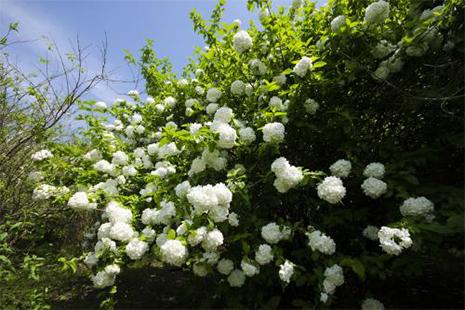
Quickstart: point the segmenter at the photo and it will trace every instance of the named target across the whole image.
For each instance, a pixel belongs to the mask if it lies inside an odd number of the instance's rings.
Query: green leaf
[[[176,231],[174,229],[170,229],[168,232],[167,237],[170,240],[174,240],[176,237]]]

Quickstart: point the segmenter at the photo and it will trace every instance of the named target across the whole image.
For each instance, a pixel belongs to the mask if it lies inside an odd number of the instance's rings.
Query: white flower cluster
[[[369,225],[363,230],[363,236],[369,239],[375,241],[373,240],[378,240],[378,236],[379,228],[375,226]]]
[[[317,230],[310,233],[306,233],[307,236],[309,240],[307,244],[311,247],[312,251],[318,251],[322,253],[327,255],[331,255],[335,253],[336,249],[336,245],[333,239],[328,236],[324,234],[321,231]]]
[[[161,224],[168,225],[171,223],[172,219],[176,214],[176,210],[175,206],[173,202],[162,201],[160,204],[161,209],[152,209],[148,208],[143,211],[141,216],[141,220],[143,224],[152,226]]]
[[[57,193],[57,187],[51,185],[43,184],[37,187],[33,190],[32,199],[36,201],[46,200],[56,195]]]
[[[227,280],[231,287],[241,287],[245,282],[245,276],[243,272],[241,270],[237,269],[233,271],[232,271],[230,275],[228,276]]]
[[[258,267],[249,260],[247,259],[242,259],[241,264],[241,268],[244,273],[247,277],[252,277],[259,274],[260,270],[259,267]]]
[[[168,240],[160,246],[160,250],[163,261],[169,264],[176,266],[181,266],[186,260],[188,255],[188,251],[186,247],[178,240]]]
[[[341,159],[333,163],[329,168],[330,170],[332,175],[337,177],[344,178],[348,177],[351,171],[352,166],[350,161],[342,159]]]
[[[368,178],[362,183],[361,187],[365,195],[373,199],[377,199],[378,198],[387,192],[387,184],[381,180],[384,176],[385,172],[385,168],[383,164],[376,162],[367,165],[364,170],[363,175]]]
[[[280,157],[273,162],[271,166],[271,171],[277,176],[273,184],[277,190],[281,193],[286,193],[290,189],[295,187],[302,181],[304,177],[302,172],[300,168],[290,165],[286,158]]]
[[[31,159],[34,161],[41,161],[45,159],[53,157],[53,156],[52,152],[46,149],[44,149],[39,151],[38,151],[31,155]]]
[[[139,259],[148,251],[149,247],[147,243],[137,238],[134,238],[127,244],[125,249],[127,256],[133,260],[137,260]]]
[[[269,106],[274,109],[278,111],[286,111],[288,108],[287,102],[282,103],[284,102],[279,98],[280,97],[274,96],[270,99],[269,104]]]
[[[222,92],[216,88],[210,88],[212,89],[208,89],[206,97],[209,102],[216,103],[222,96]]]
[[[324,274],[325,278],[323,282],[323,289],[324,293],[329,294],[333,294],[338,286],[341,286],[344,282],[344,277],[343,270],[339,265],[335,264],[333,266],[329,267],[326,268]]]
[[[291,278],[294,273],[294,268],[295,264],[294,264],[288,260],[284,260],[286,261],[284,263],[280,265],[279,276],[282,281],[288,283],[290,283]]]
[[[365,15],[365,21],[369,24],[380,24],[384,22],[388,17],[389,19],[390,8],[389,3],[385,1],[381,0],[378,1],[371,4],[366,8]]]
[[[115,283],[116,275],[120,273],[120,267],[117,265],[107,265],[104,270],[100,271],[94,276],[92,278],[93,283],[96,288],[103,288],[111,286]]]
[[[261,228],[261,236],[270,244],[276,244],[280,241],[286,237],[286,233],[284,229],[281,229],[279,225],[278,226],[275,222],[271,222]]]
[[[284,140],[285,132],[285,128],[283,124],[278,122],[273,122],[275,123],[270,123],[266,124],[263,128],[263,139],[265,142],[274,143],[279,143],[283,141]]]
[[[305,56],[295,65],[295,66],[292,71],[300,77],[304,77],[311,68],[312,66],[312,62],[310,58]]]
[[[258,249],[255,253],[255,260],[256,260],[258,264],[263,265],[270,263],[274,258],[274,256],[272,252],[272,248],[267,244],[261,244],[258,248]]]
[[[200,157],[195,158],[191,163],[191,167],[188,173],[189,175],[193,175],[199,173],[203,171],[209,167],[217,171],[219,171],[225,168],[227,163],[227,159],[221,156],[219,151],[215,149],[212,153],[207,149],[205,149]]]
[[[403,202],[400,208],[400,211],[403,216],[422,216],[428,219],[432,219],[434,210],[434,206],[433,202],[422,196],[417,198],[409,198]]]
[[[336,204],[340,202],[344,197],[346,193],[346,190],[340,178],[333,176],[329,176],[324,179],[317,187],[317,191],[319,198],[320,198],[332,204]]]
[[[266,66],[261,60],[257,59],[252,59],[249,64],[254,74],[261,75],[265,75],[267,71],[268,70]]]
[[[308,114],[313,115],[316,113],[319,107],[319,103],[313,99],[310,98],[305,101],[304,106],[305,109]]]
[[[374,57],[379,59],[384,58],[393,52],[396,48],[397,47],[393,44],[392,44],[386,40],[383,39],[375,46],[371,52]]]
[[[345,25],[346,21],[346,16],[342,15],[340,15],[336,17],[331,21],[331,28],[332,32],[336,32],[339,31],[342,26]]]
[[[413,243],[410,237],[409,231],[405,228],[399,229],[382,226],[378,233],[378,236],[380,243],[381,248],[387,253],[391,255],[398,255],[405,249],[409,248]]]
[[[233,95],[240,96],[244,94],[245,94],[245,83],[240,80],[236,80],[231,84],[230,89],[230,90]]]
[[[233,40],[233,44],[234,48],[239,52],[237,53],[242,53],[250,49],[251,48],[253,43],[251,38],[247,31],[241,30],[234,35]]]
[[[90,203],[86,192],[77,192],[69,199],[68,204],[68,206],[72,208],[81,209],[93,209],[97,208],[95,203]]]
[[[385,308],[383,304],[380,301],[373,298],[368,298],[364,300],[361,305],[361,310],[384,310]]]
[[[199,215],[205,213],[207,213],[212,220],[216,222],[222,222],[226,220],[228,216],[230,204],[232,200],[232,193],[223,183],[219,183],[213,186],[209,184],[204,186],[195,186],[191,188],[187,194],[188,201],[193,205],[195,214]]]
[[[250,127],[246,127],[239,129],[239,134],[240,142],[241,140],[244,144],[248,145],[255,141],[256,139],[256,135],[254,130]]]

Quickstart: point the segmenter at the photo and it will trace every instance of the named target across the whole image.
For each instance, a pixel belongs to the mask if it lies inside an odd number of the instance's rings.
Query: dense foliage
[[[212,278],[218,285],[216,294],[234,307],[359,307],[373,309],[393,301],[383,299],[382,281],[419,281],[430,263],[455,262],[463,256],[463,21],[463,2],[381,1],[370,3],[366,1],[331,1],[320,9],[308,1],[294,1],[291,7],[273,11],[268,1],[248,1],[248,9],[258,11],[261,27],[252,22],[246,30],[238,20],[230,24],[220,22],[224,4],[221,0],[208,23],[196,11],[191,14],[195,29],[209,45],[184,69],[183,78],[176,79],[167,60],[158,60],[149,42],[142,50],[140,61],[128,53],[127,60],[138,66],[146,80],[147,97],[143,99],[136,89],[128,94],[130,99],[118,99],[111,105],[93,101],[80,105],[89,127],[85,133],[86,147],[56,145],[33,154],[40,175],[32,196],[36,200],[48,200],[52,206],[69,206],[68,211],[90,219],[82,258],[96,287],[114,293],[117,274],[131,268],[172,266],[192,270],[196,276]],[[110,307],[111,298],[103,303]]]

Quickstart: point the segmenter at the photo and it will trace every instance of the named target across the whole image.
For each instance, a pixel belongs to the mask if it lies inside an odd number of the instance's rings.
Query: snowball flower
[[[219,246],[223,244],[223,242],[224,238],[222,233],[218,229],[214,229],[206,234],[202,242],[202,247],[207,251],[215,251]]]
[[[274,77],[273,78],[273,82],[274,82],[281,86],[285,85],[287,80],[286,76],[282,74],[279,75]]]
[[[383,164],[376,162],[375,162],[368,164],[365,168],[363,174],[366,177],[373,177],[378,179],[382,179],[384,176],[385,172],[385,168]]]
[[[245,275],[249,277],[251,277],[258,274],[259,272],[259,268],[253,264],[248,261],[243,259],[241,262],[241,268]]]
[[[117,202],[113,201],[112,201],[107,204],[107,206],[105,210],[105,214],[111,223],[123,222],[124,223],[130,223],[132,219],[132,214],[131,210],[125,208],[120,206]]]
[[[190,190],[191,189],[191,185],[190,185],[189,181],[184,181],[176,186],[175,189],[176,197],[177,195],[180,199],[181,198],[185,197]]]
[[[301,169],[291,165],[289,163],[284,157],[280,157],[273,162],[271,167],[272,172],[274,172],[277,178],[275,179],[274,184],[275,188],[281,193],[285,193],[290,189],[298,185],[303,179],[303,175]]]
[[[201,277],[205,277],[208,273],[208,269],[206,268],[205,264],[197,263],[193,265],[192,269],[194,274]]]
[[[252,59],[249,64],[254,74],[262,75],[266,74],[267,70],[267,68],[266,66],[261,60],[257,59]],[[246,87],[246,94],[248,90],[247,89],[247,84]]]
[[[378,227],[370,225],[368,225],[363,231],[363,236],[371,240],[376,240],[378,239],[378,235],[379,229]]]
[[[128,164],[128,162],[129,158],[127,154],[122,151],[118,151],[114,153],[113,152],[112,163],[112,164],[116,165],[120,165],[124,166]]]
[[[172,97],[173,96],[169,96],[165,98],[163,102],[163,105],[168,108],[172,108],[176,106],[177,101],[176,98]]]
[[[231,226],[235,227],[239,226],[239,219],[237,214],[233,212],[231,212],[228,216],[228,222]]]
[[[307,99],[304,104],[304,109],[305,107],[306,112],[312,115],[314,115],[318,109],[320,104],[313,99]]]
[[[49,158],[53,157],[53,156],[52,152],[46,149],[43,149],[31,155],[31,159],[34,161],[40,161]]]
[[[286,111],[287,109],[288,108],[286,103],[283,104],[283,102],[279,97],[275,96],[274,96],[270,99],[269,104],[269,106],[279,111]]]
[[[105,109],[107,108],[107,104],[106,103],[102,101],[97,101],[99,102],[96,102],[94,106],[96,107],[94,108],[101,109]]]
[[[255,253],[255,260],[261,265],[263,265],[267,264],[273,260],[274,256],[272,252],[272,250],[270,246],[266,244],[261,244],[258,249]]]
[[[396,47],[394,44],[392,44],[386,40],[381,40],[373,49],[371,52],[374,57],[380,59],[385,57],[394,51]]]
[[[210,115],[215,113],[218,110],[219,106],[219,105],[215,103],[211,103],[206,106],[206,113]]]
[[[266,124],[263,128],[263,138],[265,142],[274,143],[279,143],[283,141],[284,139],[285,132],[285,128],[283,124],[278,122],[273,122],[275,123],[270,123]]]
[[[373,177],[370,177],[364,181],[361,186],[365,195],[373,199],[379,198],[382,195],[387,192],[387,184],[384,182]]]
[[[136,169],[133,165],[128,165],[130,166],[124,166],[122,169],[122,174],[125,176],[135,176],[137,174],[137,170]]]
[[[345,25],[346,20],[346,16],[342,15],[340,15],[336,17],[331,21],[331,28],[332,32],[336,32],[344,25]]]
[[[111,239],[119,241],[128,241],[134,237],[135,233],[133,229],[129,224],[121,222],[117,222],[111,227],[110,232],[109,234]]]
[[[330,255],[334,254],[336,249],[336,245],[333,239],[317,230],[315,232],[309,233],[306,234],[309,239],[308,245],[310,246],[313,251],[318,251],[324,254]]]
[[[103,271],[99,271],[96,275],[92,277],[92,282],[93,280],[94,287],[99,288],[103,288],[108,287],[113,285],[115,281],[115,275],[113,274],[108,274],[107,272]]]
[[[229,275],[234,268],[234,262],[228,259],[221,259],[218,263],[217,268],[219,272],[225,275]]]
[[[206,97],[209,102],[215,103],[221,98],[222,94],[222,92],[216,88],[212,88],[208,90],[207,93]]]
[[[169,264],[176,266],[181,266],[185,261],[188,255],[188,251],[186,247],[178,240],[167,240],[160,248],[161,255],[163,261]]]
[[[125,250],[127,255],[133,260],[137,260],[141,258],[148,250],[148,244],[145,242],[136,238],[130,241],[126,246]]]
[[[129,96],[135,99],[138,98],[140,94],[139,93],[137,90],[131,90],[128,92],[128,96]]]
[[[342,268],[338,265],[336,264],[332,266],[327,268],[326,267],[324,274],[325,278],[323,284],[324,292],[328,294],[333,294],[336,288],[344,283],[344,277]]]
[[[325,178],[317,187],[317,192],[319,197],[324,200],[332,204],[339,203],[344,197],[346,193],[346,190],[340,178],[332,176]]]
[[[295,66],[293,70],[293,72],[299,76],[300,77],[304,77],[307,73],[310,68],[311,70],[312,64],[311,58],[304,56]]]
[[[379,301],[375,299],[371,298],[367,298],[362,302],[361,307],[362,310],[383,310],[385,309],[383,304]]]
[[[202,124],[196,123],[194,123],[189,125],[189,131],[191,135],[195,135],[202,127]]]
[[[84,159],[91,161],[97,161],[101,159],[102,157],[102,155],[99,150],[95,149],[92,150],[88,152],[84,155]]]
[[[245,276],[243,272],[241,270],[237,269],[236,269],[228,276],[227,280],[230,286],[233,287],[240,287],[244,284],[245,280]]]
[[[381,248],[387,253],[391,255],[399,255],[403,249],[409,248],[413,243],[410,237],[409,231],[405,228],[399,229],[382,226],[378,233],[378,236],[380,243]]]
[[[234,35],[233,40],[233,44],[234,48],[239,52],[237,53],[242,53],[246,51],[251,48],[253,43],[252,39],[248,33],[247,31],[241,30]]]
[[[241,128],[239,131],[239,136],[241,141],[245,144],[247,145],[255,141],[256,140],[256,136],[254,131],[253,128],[249,127],[245,127],[247,128]]]
[[[275,223],[273,222],[266,225],[261,228],[261,236],[270,244],[275,244],[279,242],[282,238],[283,236],[280,227]]]
[[[35,201],[45,200],[50,198],[56,194],[57,187],[45,184],[43,184],[33,189],[32,199]]]
[[[342,159],[341,159],[332,164],[329,168],[330,170],[332,175],[338,177],[343,178],[347,177],[350,173],[352,166],[350,161]]]
[[[214,121],[225,123],[229,123],[231,120],[233,116],[233,111],[231,108],[225,107],[220,107],[215,113],[214,117]]]
[[[81,209],[85,209],[89,208],[89,201],[86,192],[77,192],[69,199],[68,204],[68,206],[72,208]]]
[[[207,233],[207,228],[203,226],[198,228],[192,233],[188,235],[188,242],[191,246],[195,246],[199,244],[203,240]]]
[[[245,83],[240,80],[236,80],[231,84],[230,89],[230,90],[233,95],[240,96],[244,94],[245,90]]]
[[[403,216],[426,216],[433,212],[434,212],[434,205],[431,201],[424,197],[420,197],[416,198],[409,198],[403,202],[400,208],[400,211]]]
[[[366,9],[365,14],[365,21],[369,24],[380,24],[384,22],[389,16],[390,8],[389,3],[382,0],[370,4]]]
[[[284,264],[281,264],[280,266],[279,275],[280,279],[284,282],[289,283],[291,278],[294,273],[294,264],[288,260],[285,260]]]

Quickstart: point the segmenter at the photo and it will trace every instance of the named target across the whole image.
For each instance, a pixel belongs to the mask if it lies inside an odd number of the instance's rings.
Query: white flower
[[[77,192],[69,199],[68,204],[68,206],[72,208],[81,209],[88,209],[89,207],[89,201],[86,192]]]
[[[94,169],[101,172],[111,175],[112,175],[115,173],[115,169],[116,169],[115,165],[109,163],[109,162],[105,160],[101,160],[99,161],[93,165]]]
[[[261,244],[258,249],[255,253],[255,259],[260,265],[264,265],[269,263],[273,260],[274,256],[271,248],[268,244]]]
[[[222,92],[216,88],[212,88],[208,90],[207,93],[206,97],[209,102],[215,103],[221,98],[222,94]]]
[[[361,307],[362,310],[383,310],[385,309],[383,304],[379,301],[375,299],[371,298],[367,298],[362,302]]]
[[[223,242],[224,238],[222,233],[218,229],[214,229],[206,234],[202,241],[202,247],[207,251],[215,251],[219,246],[223,244]]]
[[[251,38],[247,31],[241,30],[234,35],[233,40],[233,44],[234,48],[239,52],[237,53],[242,53],[246,51],[251,48],[253,43]]]
[[[305,107],[306,112],[312,115],[314,115],[318,109],[319,108],[319,104],[313,99],[307,99],[304,104],[304,109]]]
[[[172,97],[173,96],[169,96],[165,98],[163,102],[164,107],[168,108],[172,108],[175,107],[177,102],[176,98]]]
[[[107,206],[105,210],[105,214],[111,223],[123,222],[124,223],[130,223],[132,219],[132,214],[131,210],[125,208],[120,206],[117,202],[113,201],[112,201],[107,204]]]
[[[281,264],[280,266],[279,275],[280,279],[284,282],[289,283],[291,278],[294,273],[294,264],[288,260],[285,260],[284,264]]]
[[[141,258],[148,250],[148,245],[146,242],[142,241],[137,238],[134,238],[127,244],[125,250],[127,255],[133,260],[137,260]]]
[[[332,175],[337,177],[344,178],[348,176],[350,174],[352,166],[350,161],[342,159],[341,159],[332,164],[329,168],[330,170]]]
[[[266,142],[275,143],[279,143],[283,141],[284,139],[285,132],[285,128],[283,124],[278,122],[273,122],[275,123],[270,123],[266,124],[263,128],[263,140]]]
[[[378,179],[382,179],[384,176],[385,172],[385,168],[383,164],[376,162],[375,162],[368,164],[365,168],[363,174],[366,177],[373,177]]]
[[[122,174],[125,176],[134,176],[138,173],[137,172],[136,168],[132,165],[127,165],[129,166],[124,166],[122,169]]]
[[[211,115],[212,114],[213,114],[218,110],[219,106],[219,105],[215,103],[211,103],[206,106],[206,110],[207,114]]]
[[[275,223],[273,222],[266,225],[261,228],[261,236],[270,244],[275,244],[279,242],[283,237],[280,227]]]
[[[270,100],[269,102],[269,106],[279,111],[286,111],[288,107],[287,104],[283,104],[282,100],[278,97],[277,96],[273,96]]]
[[[251,277],[258,274],[260,271],[258,267],[251,263],[247,260],[243,259],[241,262],[241,268],[243,272],[247,277]]]
[[[331,28],[332,32],[336,32],[344,25],[345,25],[346,20],[346,16],[342,15],[340,15],[336,17],[331,21]]]
[[[189,181],[184,181],[176,186],[175,189],[176,196],[177,196],[180,198],[184,198],[190,190],[191,189],[191,185],[190,185]]]
[[[332,204],[339,203],[344,197],[346,193],[346,190],[340,178],[332,176],[325,178],[317,187],[317,192],[319,197],[324,200]]]
[[[88,267],[92,267],[96,265],[97,264],[99,260],[95,253],[92,252],[87,254],[84,260],[84,262]]]
[[[113,153],[112,158],[112,164],[116,165],[120,165],[124,166],[128,164],[128,162],[129,158],[127,154],[121,151],[116,151],[118,152]]]
[[[218,263],[217,268],[220,273],[225,275],[229,275],[234,268],[234,262],[228,259],[221,259]]]
[[[163,158],[167,158],[167,157],[176,155],[180,153],[180,151],[177,147],[175,142],[171,142],[171,143],[166,144],[159,148],[158,153],[158,158],[162,159]]]
[[[131,123],[134,124],[140,124],[142,121],[142,117],[139,113],[135,113],[131,118]]]
[[[177,81],[177,86],[182,88],[188,86],[189,84],[189,83],[187,79],[181,79]]]
[[[53,157],[53,156],[52,152],[46,149],[43,149],[31,155],[31,159],[34,161],[40,161],[49,158]]]
[[[208,273],[208,270],[205,264],[201,263],[197,263],[193,265],[192,268],[194,274],[201,277],[205,277]]]
[[[387,192],[387,184],[384,182],[373,177],[370,177],[364,181],[361,186],[365,195],[373,199],[379,198],[382,195]]]
[[[265,75],[267,71],[267,67],[266,66],[261,60],[257,59],[252,59],[249,64],[254,74],[261,75]],[[247,85],[246,87],[246,94],[247,92]]]
[[[154,241],[156,235],[156,231],[153,229],[149,227],[145,227],[142,231],[142,236],[146,241],[150,243]]]
[[[235,144],[237,137],[237,135],[236,130],[229,125],[225,123],[220,123],[214,122],[214,123],[211,127],[213,131],[219,134],[219,138],[217,143],[218,147],[228,149],[233,148]]]
[[[189,131],[191,135],[195,135],[202,127],[202,124],[196,123],[194,123],[189,125]]]
[[[93,283],[96,288],[103,288],[108,287],[113,285],[115,281],[115,275],[113,274],[108,274],[107,272],[103,271],[99,271],[96,275],[92,277],[92,279]]]
[[[148,96],[146,99],[146,103],[149,104],[154,104],[155,102],[156,101],[152,98],[154,97]]]
[[[328,294],[323,292],[321,292],[320,296],[320,300],[321,302],[326,303],[328,299]]]
[[[285,75],[281,74],[280,75],[273,77],[273,81],[277,83],[278,85],[283,86],[286,84],[287,79]]]
[[[379,59],[384,58],[395,50],[396,46],[393,44],[392,44],[386,40],[383,39],[375,46],[371,52],[374,57]]]
[[[128,96],[129,96],[135,99],[139,98],[139,94],[140,95],[138,91],[136,90],[131,90],[128,92]]]
[[[197,99],[190,98],[185,101],[185,107],[188,108],[192,108],[194,105],[198,105],[199,103]]]
[[[195,246],[201,243],[207,233],[207,228],[203,226],[198,228],[192,233],[188,235],[188,242],[191,246]]]
[[[255,141],[256,140],[256,136],[254,131],[253,128],[249,127],[245,127],[247,128],[242,128],[239,130],[239,134],[240,140],[246,144],[247,145]]]
[[[338,265],[336,264],[332,266],[327,268],[326,267],[324,274],[325,278],[323,284],[324,292],[328,294],[333,294],[336,288],[344,283],[344,277],[342,268]]]
[[[54,186],[49,185],[45,184],[42,184],[35,188],[32,195],[32,199],[35,201],[45,200],[50,198],[56,194],[57,188]]]
[[[399,229],[382,226],[378,233],[378,236],[380,243],[381,248],[387,253],[391,255],[399,255],[403,249],[409,248],[413,243],[410,236],[408,229],[403,228]]]
[[[434,212],[434,205],[431,201],[424,197],[420,197],[416,198],[409,198],[403,202],[403,203],[400,208],[400,211],[403,216],[426,216]]]
[[[92,150],[88,152],[84,155],[84,159],[91,161],[97,161],[101,159],[102,157],[102,155],[99,150],[95,149]]]
[[[237,269],[233,270],[227,279],[230,286],[233,287],[240,287],[244,284],[245,280],[245,276],[243,272],[241,270]]]
[[[235,19],[232,23],[233,25],[239,28],[240,27],[242,22],[241,21],[240,19]]]
[[[295,66],[293,70],[294,73],[301,77],[304,77],[307,73],[310,68],[311,70],[312,64],[311,58],[304,56]]]
[[[122,222],[117,222],[115,223],[114,223],[110,230],[110,238],[115,240],[122,241],[128,241],[134,237],[135,233],[133,229],[129,224]]]
[[[369,225],[363,230],[363,236],[364,236],[369,239],[374,241],[378,239],[378,236],[379,228],[375,226]]]
[[[318,251],[324,254],[330,255],[334,254],[336,249],[336,245],[333,239],[317,230],[310,233],[306,233],[306,234],[309,239],[308,245],[310,246],[313,251]]]
[[[286,193],[290,189],[296,187],[303,179],[303,175],[301,169],[291,165],[290,166],[289,162],[283,157],[277,159],[272,163],[271,168],[272,172],[274,172],[277,178],[275,179],[274,184],[275,188],[281,193]]]
[[[231,84],[230,89],[230,90],[233,95],[240,96],[244,94],[245,90],[245,83],[240,80],[236,80]]]
[[[177,266],[181,266],[185,261],[188,255],[188,251],[186,247],[178,240],[167,240],[160,248],[161,254],[163,261],[169,264]]]
[[[229,123],[231,120],[233,116],[233,110],[227,107],[220,107],[215,113],[214,117],[214,121],[225,123]]]
[[[365,21],[369,24],[380,24],[384,22],[389,16],[390,8],[389,3],[382,0],[370,4],[366,9],[365,14]]]
[[[235,227],[239,226],[239,219],[237,214],[233,212],[231,212],[228,216],[228,221],[231,226]]]
[[[101,109],[105,109],[107,108],[107,104],[106,103],[102,101],[97,101],[99,102],[96,102],[94,106],[96,107],[94,108]]]

